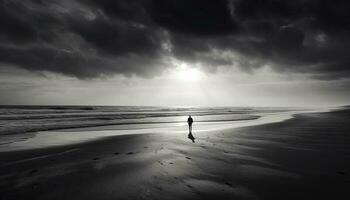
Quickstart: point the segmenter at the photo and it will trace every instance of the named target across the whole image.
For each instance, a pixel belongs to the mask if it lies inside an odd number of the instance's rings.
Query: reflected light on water
[[[23,141],[20,141],[0,146],[0,152],[4,152],[8,151],[51,147],[84,142],[112,136],[138,134],[152,134],[156,133],[161,134],[182,134],[184,138],[187,138],[188,128],[186,122],[182,123],[161,123],[154,127],[135,129],[131,126],[129,130],[99,130],[89,131],[89,127],[84,130],[80,129],[79,131],[47,131],[39,132],[33,137]],[[257,125],[261,124],[277,122],[292,118],[292,115],[298,113],[307,112],[305,111],[293,111],[289,112],[268,114],[263,115],[260,119],[253,120],[231,121],[227,122],[198,122],[194,124],[194,129],[193,129],[195,137],[200,139],[201,133],[211,131],[233,128]]]

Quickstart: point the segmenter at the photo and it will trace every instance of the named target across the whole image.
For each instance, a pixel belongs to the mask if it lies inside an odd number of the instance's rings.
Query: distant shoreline
[[[137,123],[103,125],[84,127],[66,128],[47,130],[38,132],[26,139],[12,142],[3,143],[0,147],[0,151],[12,151],[41,148],[48,148],[54,146],[61,146],[85,142],[102,139],[108,137],[135,134],[161,134],[165,133],[182,134],[187,131],[187,126],[185,122],[175,122],[151,122],[145,123],[135,122]],[[240,118],[233,120],[201,120],[195,122],[195,133],[206,131],[222,130],[226,129],[235,128],[280,122],[291,118],[296,114],[310,112],[320,112],[315,110],[311,111],[286,111],[278,113],[264,114],[260,116],[249,115],[246,117]]]

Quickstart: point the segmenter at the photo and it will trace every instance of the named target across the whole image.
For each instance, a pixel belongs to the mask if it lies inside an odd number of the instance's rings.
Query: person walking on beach
[[[195,141],[193,140],[195,140],[194,136],[192,134],[192,126],[193,120],[190,114],[187,120],[188,125],[189,127],[189,131],[188,138],[192,140],[193,144]]]
[[[192,133],[192,126],[193,120],[191,116],[190,114],[187,120],[187,122],[189,126],[189,133]]]

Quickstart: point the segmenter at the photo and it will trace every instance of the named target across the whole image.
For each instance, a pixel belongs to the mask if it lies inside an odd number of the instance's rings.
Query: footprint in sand
[[[180,150],[177,150],[181,153],[184,154],[188,154],[188,152]]]
[[[226,185],[232,188],[233,186],[231,183],[227,182],[225,182]]]
[[[195,193],[199,195],[201,193],[199,191],[194,188],[194,187],[190,185],[185,185],[188,187]]]
[[[155,186],[156,189],[160,191],[162,191],[163,190],[161,186]]]
[[[119,155],[121,153],[118,152],[116,152],[112,154],[116,155]]]
[[[99,160],[101,158],[96,157],[91,160]]]
[[[337,174],[344,175],[345,175],[345,171],[337,171]]]
[[[191,158],[189,157],[184,157],[187,159],[191,160]]]
[[[38,170],[36,169],[34,169],[30,171],[29,174],[33,174],[38,172]]]
[[[127,155],[131,155],[135,153],[133,152],[128,152]]]

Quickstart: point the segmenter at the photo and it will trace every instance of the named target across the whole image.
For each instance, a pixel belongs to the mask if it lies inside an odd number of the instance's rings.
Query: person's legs
[[[192,132],[192,124],[189,124],[189,128],[191,134]]]

